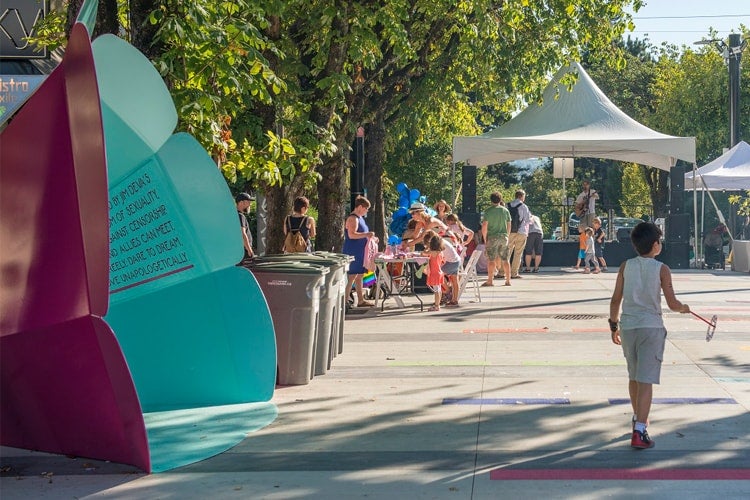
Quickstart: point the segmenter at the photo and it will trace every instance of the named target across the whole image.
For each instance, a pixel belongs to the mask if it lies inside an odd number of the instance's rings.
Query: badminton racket
[[[690,311],[692,315],[704,322],[708,325],[706,336],[706,342],[709,342],[713,338],[716,327],[717,321],[717,315],[713,315],[710,321],[692,311]]]

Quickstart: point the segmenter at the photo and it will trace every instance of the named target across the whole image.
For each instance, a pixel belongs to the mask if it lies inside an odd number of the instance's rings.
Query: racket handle
[[[701,316],[692,311],[690,311],[691,314],[702,321],[709,325],[713,326],[713,323],[707,320]]]

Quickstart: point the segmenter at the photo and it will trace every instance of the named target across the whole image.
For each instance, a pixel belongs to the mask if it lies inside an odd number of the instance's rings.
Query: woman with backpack
[[[284,223],[284,231],[285,237],[283,250],[285,253],[312,252],[311,239],[316,237],[316,227],[314,218],[306,215],[309,208],[309,200],[303,196],[295,199],[293,203],[293,213],[287,216]]]

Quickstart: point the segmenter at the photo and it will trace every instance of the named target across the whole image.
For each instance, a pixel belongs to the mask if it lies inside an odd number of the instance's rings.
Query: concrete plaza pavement
[[[713,342],[705,342],[705,325],[691,315],[664,312],[668,335],[660,386],[655,386],[649,431],[656,442],[655,449],[636,451],[629,447],[631,408],[619,400],[628,398],[626,369],[620,348],[612,344],[606,320],[616,272],[588,275],[547,268],[504,286],[481,288],[481,302],[473,302],[468,289],[459,308],[421,313],[414,298],[405,296],[403,309],[390,297],[381,309],[356,310],[346,317],[343,350],[327,373],[302,386],[277,387],[273,400],[280,412],[276,420],[221,455],[167,472],[147,475],[122,465],[3,448],[0,494],[4,500],[36,498],[249,498],[488,499],[511,498],[750,498],[750,275],[727,271],[673,271],[673,281],[679,298],[700,314],[720,317]]]

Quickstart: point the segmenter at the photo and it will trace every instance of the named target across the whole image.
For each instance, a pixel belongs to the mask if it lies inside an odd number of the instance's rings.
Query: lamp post
[[[734,33],[729,35],[726,43],[722,40],[718,39],[704,40],[693,42],[697,45],[705,45],[714,44],[722,55],[728,67],[729,75],[729,112],[730,150],[738,143],[740,138],[739,94],[740,86],[740,65],[742,52],[747,45],[748,39],[742,40],[741,34]],[[735,231],[735,207],[731,203],[729,207],[730,212],[729,221],[730,237]],[[721,212],[718,213],[721,219]],[[713,200],[709,192],[709,197]]]
[[[729,34],[727,43],[719,39],[702,40],[693,43],[697,45],[705,45],[714,44],[720,52],[728,66],[729,76],[729,113],[730,149],[736,145],[740,139],[739,95],[740,83],[740,65],[742,52],[747,45],[747,39],[742,40],[741,34]]]

